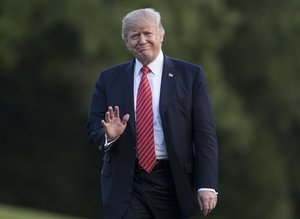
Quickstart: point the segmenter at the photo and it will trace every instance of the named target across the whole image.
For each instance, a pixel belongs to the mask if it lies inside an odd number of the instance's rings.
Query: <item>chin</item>
[[[147,56],[143,55],[145,56],[142,55],[140,56],[138,56],[138,60],[143,64],[149,64],[151,61],[151,57]]]

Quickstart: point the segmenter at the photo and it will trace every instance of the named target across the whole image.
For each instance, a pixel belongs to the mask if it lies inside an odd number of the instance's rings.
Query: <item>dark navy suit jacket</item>
[[[179,205],[184,215],[189,216],[195,213],[199,207],[196,196],[198,188],[210,188],[217,189],[218,150],[214,118],[206,81],[203,71],[199,66],[183,61],[170,58],[165,55],[162,77],[160,99],[160,113],[168,156],[175,184]],[[88,134],[91,141],[103,150],[105,132],[100,123],[104,116],[108,106],[119,106],[121,119],[126,114],[130,114],[130,118],[124,132],[114,144],[109,151],[104,154],[101,176],[103,205],[106,219],[120,219],[128,207],[132,191],[133,178],[136,156],[136,131],[134,111],[133,85],[134,61],[111,67],[101,72],[96,84],[90,107],[87,128]]]

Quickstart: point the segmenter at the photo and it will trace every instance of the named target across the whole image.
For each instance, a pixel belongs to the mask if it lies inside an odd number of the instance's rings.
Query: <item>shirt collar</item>
[[[164,57],[163,54],[162,50],[161,49],[158,55],[154,61],[147,65],[151,70],[151,72],[155,75],[160,74],[158,73],[162,71]],[[135,71],[137,75],[138,75],[143,65],[138,59],[135,59]]]

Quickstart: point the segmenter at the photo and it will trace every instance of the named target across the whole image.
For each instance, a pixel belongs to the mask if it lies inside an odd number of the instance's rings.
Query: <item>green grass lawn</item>
[[[82,218],[67,216],[63,215],[54,213],[46,212],[38,210],[34,210],[25,208],[16,207],[5,205],[0,204],[0,219],[84,219]]]

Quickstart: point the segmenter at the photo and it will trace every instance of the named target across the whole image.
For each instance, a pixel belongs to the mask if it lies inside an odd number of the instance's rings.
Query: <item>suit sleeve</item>
[[[217,141],[216,130],[212,106],[209,94],[208,89],[207,83],[203,72],[200,67],[193,85],[193,110],[192,114],[193,118],[193,135],[195,151],[196,177],[196,183],[199,188],[211,188],[217,190],[218,161],[218,148]]]
[[[105,136],[105,132],[101,124],[101,120],[104,119],[105,113],[107,110],[106,91],[103,74],[100,74],[100,75],[96,83],[91,102],[88,114],[88,121],[86,126],[89,139],[91,143],[97,146],[98,146],[101,151],[104,150]]]

